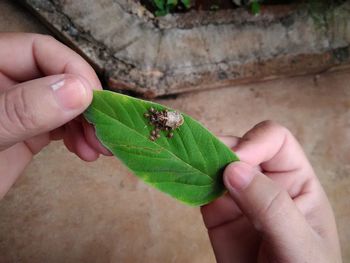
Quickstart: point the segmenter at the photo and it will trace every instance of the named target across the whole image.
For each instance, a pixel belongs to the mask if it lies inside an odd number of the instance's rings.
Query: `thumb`
[[[287,192],[281,188],[273,181],[253,167],[243,162],[236,162],[229,165],[224,172],[224,182],[231,196],[239,206],[243,213],[254,226],[259,231],[273,243],[276,247],[287,246],[287,250],[291,251],[299,248],[302,240],[310,234],[310,229],[303,215],[299,211]]]
[[[61,74],[42,78],[22,83],[0,94],[0,151],[18,142],[54,129],[64,124],[77,116],[87,108],[92,99],[92,90],[89,86],[88,82],[82,77],[76,75],[66,74]]]

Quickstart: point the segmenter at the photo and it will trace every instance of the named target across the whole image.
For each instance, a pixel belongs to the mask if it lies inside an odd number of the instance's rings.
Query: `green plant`
[[[189,9],[191,6],[191,0],[179,0],[181,1],[175,0],[149,0],[153,3],[152,4],[155,9],[155,15],[158,16],[163,16],[168,14],[169,13],[174,12],[174,10],[179,9]],[[239,0],[238,2],[233,0],[233,1],[236,5],[239,2],[238,6],[239,5],[245,5],[250,6],[251,12],[256,15],[260,13],[260,7],[259,0],[252,0],[247,2],[249,3],[241,4]],[[220,6],[213,1],[213,3],[210,7],[210,10],[215,11],[221,8],[220,7]]]
[[[171,12],[172,12],[181,5],[182,6],[186,9],[189,9],[190,7],[190,0],[180,0],[180,2],[177,0],[152,0],[152,2],[154,6],[155,9],[156,7],[155,15],[158,16],[163,16]]]
[[[172,131],[173,135],[169,139],[164,131],[160,131],[160,136],[155,140],[150,140],[150,134],[155,127],[149,123],[149,112],[157,111],[162,112],[166,110],[173,111],[164,106],[124,95],[108,91],[94,91],[93,102],[84,114],[86,119],[95,126],[97,136],[101,143],[115,155],[139,177],[149,184],[189,205],[202,205],[210,202],[224,193],[225,189],[222,182],[222,172],[226,165],[238,159],[236,155],[219,140],[195,120],[184,114],[181,126]]]
[[[315,24],[318,29],[327,29],[327,25],[326,18],[327,14],[332,14],[333,11],[342,4],[346,2],[348,0],[307,0],[306,3],[307,8],[310,15],[314,21]]]
[[[251,12],[255,15],[256,15],[260,13],[260,5],[258,1],[259,0],[253,0],[251,4]]]

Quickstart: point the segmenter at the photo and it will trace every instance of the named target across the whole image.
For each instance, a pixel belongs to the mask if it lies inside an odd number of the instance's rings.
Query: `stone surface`
[[[111,89],[120,89],[132,91],[147,97],[178,93],[186,91],[226,86],[234,84],[274,78],[287,75],[298,75],[323,71],[335,66],[342,67],[350,65],[350,0],[336,8],[323,10],[323,13],[310,14],[304,5],[292,5],[285,7],[270,7],[263,10],[260,16],[253,16],[244,10],[226,10],[215,12],[204,12],[172,15],[156,18],[135,1],[127,0],[80,1],[66,0],[25,0],[30,9],[50,26],[58,36],[74,47],[89,60],[106,80]]]
[[[146,186],[132,175],[115,158],[101,158],[95,163],[84,163],[66,150],[61,143],[53,143],[37,156],[16,184],[0,203],[0,262],[28,262],[32,263],[47,262],[95,262],[179,262],[210,263],[215,261],[198,209],[187,207],[159,192]],[[241,135],[258,122],[267,119],[273,119],[289,127],[302,144],[316,171],[329,197],[335,212],[343,253],[343,262],[350,262],[350,232],[349,228],[350,212],[349,202],[350,192],[350,71],[346,71],[339,73],[330,73],[314,76],[292,78],[270,81],[254,85],[249,85],[185,94],[169,99],[155,100],[183,111],[198,119],[215,133]],[[8,1],[0,1],[0,31],[30,31],[43,32],[44,29],[19,7]]]

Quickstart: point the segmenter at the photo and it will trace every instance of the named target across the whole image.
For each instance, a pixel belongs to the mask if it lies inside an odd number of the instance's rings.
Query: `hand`
[[[109,154],[109,152],[100,145],[95,137],[93,128],[77,117],[87,108],[92,99],[92,88],[101,88],[101,84],[92,68],[77,54],[51,37],[34,34],[2,33],[0,37],[0,165],[0,200],[8,190],[31,160],[33,155],[37,153],[52,140],[63,139],[65,144],[70,151],[75,153],[84,160],[89,161],[97,159],[100,153]]]
[[[242,162],[232,163],[226,168],[224,174],[224,182],[228,191],[227,195],[202,208],[202,214],[218,262],[238,262],[242,263],[259,262],[275,262],[292,263],[305,262],[332,263],[341,262],[340,248],[333,213],[326,195],[305,155],[296,140],[287,129],[271,122],[263,122],[252,129],[241,138],[226,137],[222,140],[231,147],[237,154]]]

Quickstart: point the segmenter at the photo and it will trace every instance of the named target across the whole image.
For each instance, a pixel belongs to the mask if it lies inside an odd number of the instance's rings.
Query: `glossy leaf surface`
[[[180,127],[173,131],[174,136],[167,139],[165,131],[161,131],[161,137],[154,142],[149,139],[150,133],[154,128],[143,115],[152,107],[157,110],[170,109],[164,106],[151,102],[108,91],[94,91],[93,102],[84,114],[86,119],[95,126],[97,136],[101,143],[117,157],[139,177],[147,183],[183,202],[190,205],[202,205],[210,202],[225,192],[222,180],[222,172],[226,165],[238,159],[233,152],[199,123],[183,113],[184,123]]]

